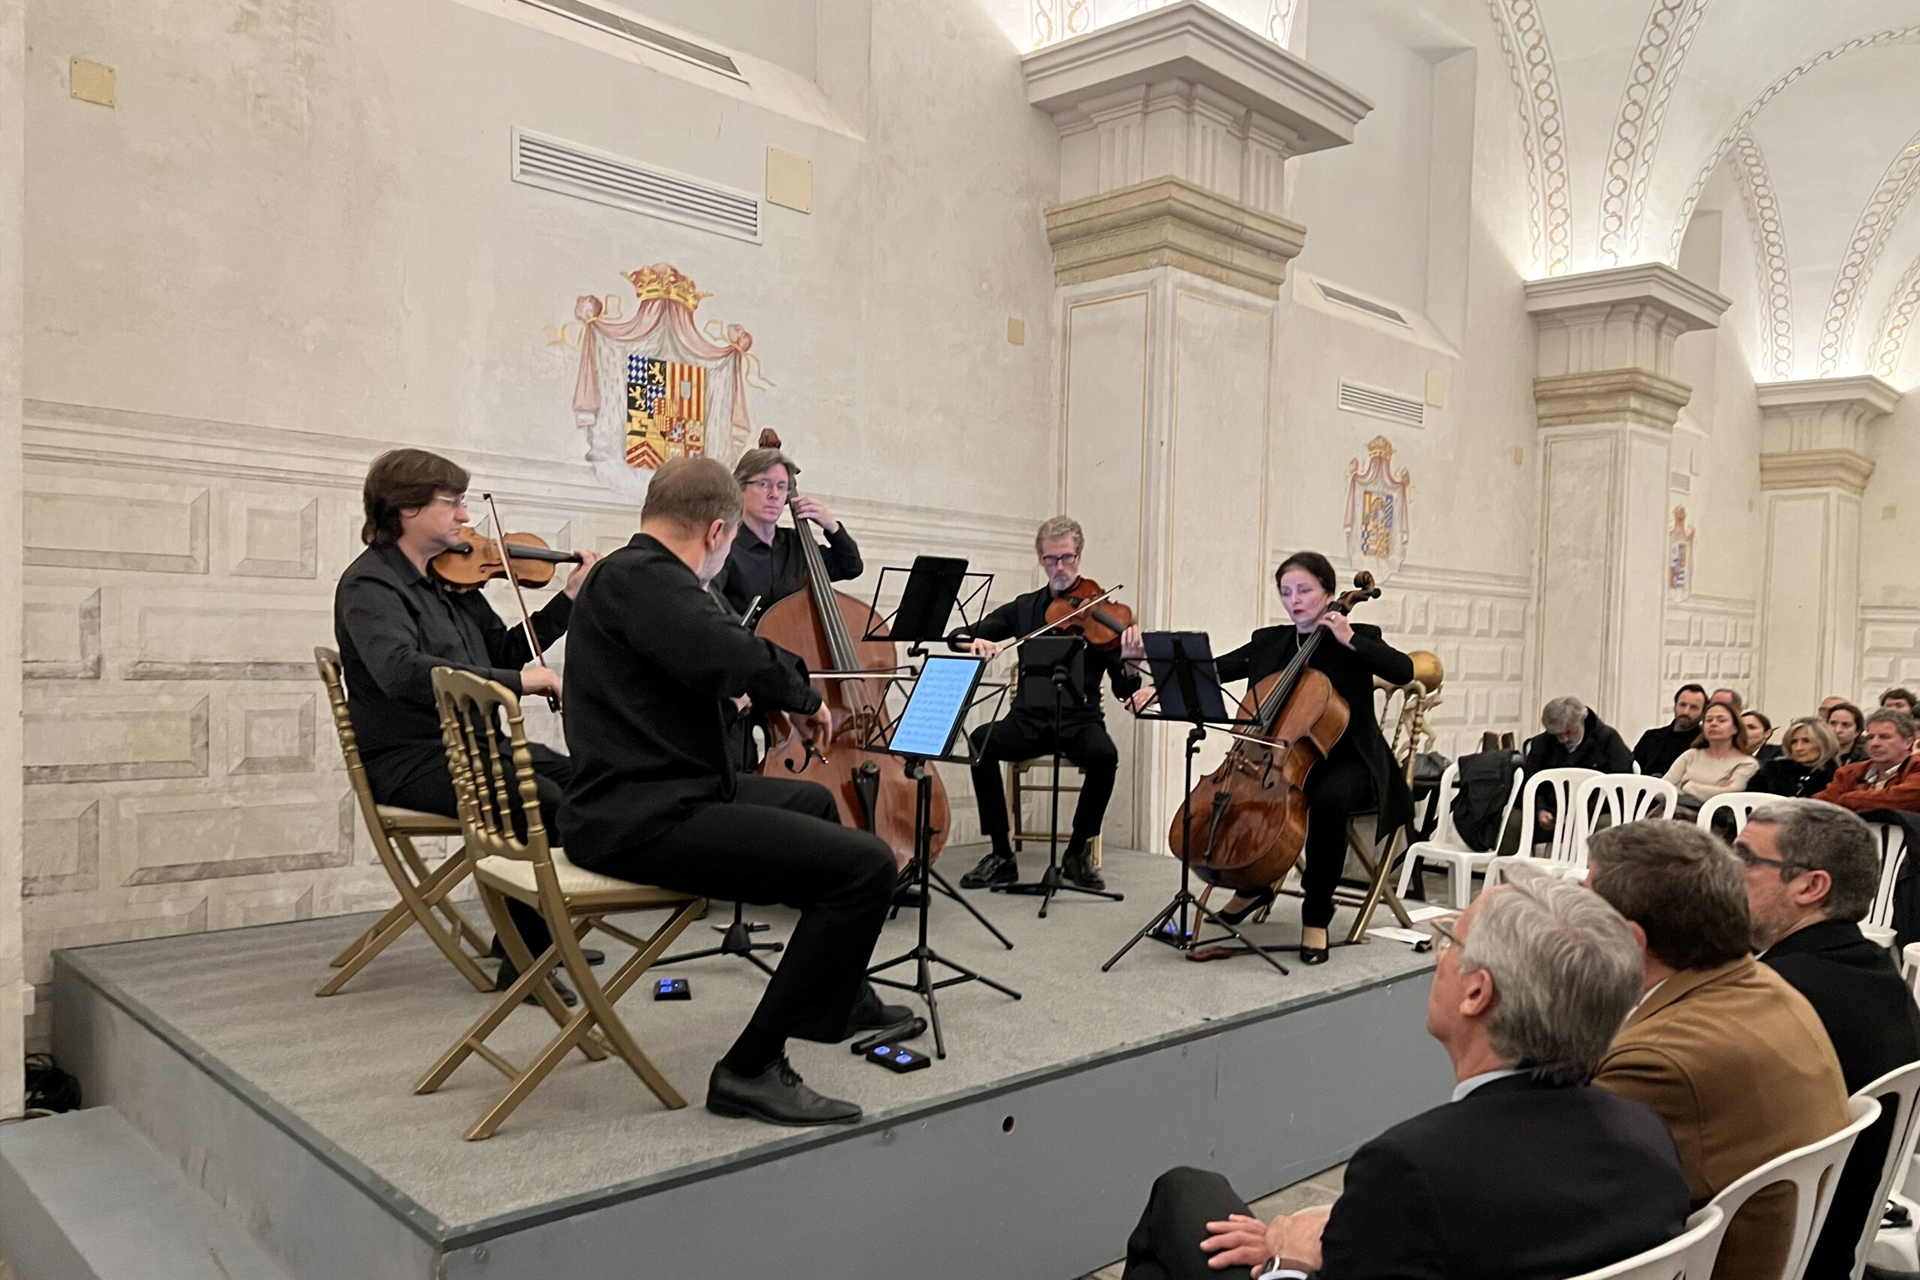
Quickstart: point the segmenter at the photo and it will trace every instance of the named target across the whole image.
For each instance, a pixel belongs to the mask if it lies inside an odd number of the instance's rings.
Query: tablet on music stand
[[[950,750],[982,676],[985,660],[976,656],[928,656],[893,729],[887,748],[891,754],[926,759],[951,759]]]

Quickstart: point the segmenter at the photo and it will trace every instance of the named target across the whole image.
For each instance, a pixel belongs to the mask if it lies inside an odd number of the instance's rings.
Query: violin
[[[510,571],[516,586],[538,589],[550,585],[560,563],[581,563],[579,553],[554,550],[537,535],[523,532],[509,533],[498,540],[483,537],[470,526],[463,530],[464,541],[434,556],[428,563],[433,576],[455,591],[478,590],[491,581],[507,577]]]
[[[1122,634],[1135,624],[1135,615],[1129,607],[1106,598],[1111,594],[1094,581],[1083,577],[1071,588],[1048,604],[1045,616],[1048,627],[1057,632],[1082,636],[1090,648],[1105,650],[1115,649],[1121,642]]]

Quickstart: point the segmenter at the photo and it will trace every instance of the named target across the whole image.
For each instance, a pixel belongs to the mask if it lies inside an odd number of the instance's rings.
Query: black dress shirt
[[[344,572],[335,592],[335,629],[357,741],[377,796],[431,768],[444,768],[443,740],[431,682],[431,669],[443,665],[472,672],[521,693],[521,670],[533,657],[522,626],[509,630],[480,591],[454,592],[419,571],[396,544],[369,546]],[[566,632],[574,601],[561,592],[532,617],[543,650]]]
[[[1698,726],[1681,731],[1671,724],[1647,730],[1638,741],[1632,753],[1644,776],[1663,777],[1684,752],[1690,749],[1699,734]]]
[[[1080,705],[1062,708],[1062,720],[1101,718],[1102,681],[1110,682],[1117,698],[1127,698],[1143,684],[1140,678],[1128,670],[1117,645],[1108,650],[1086,647]],[[969,633],[976,638],[1003,642],[1027,635],[1045,626],[1047,609],[1056,596],[1049,585],[1021,595],[988,613]],[[1050,721],[1053,713],[1051,705],[1042,708],[1016,702],[1015,714],[1042,715]]]
[[[698,804],[732,799],[735,791],[735,754],[728,746],[727,700],[746,693],[759,708],[807,714],[821,704],[799,659],[728,620],[690,569],[659,541],[643,533],[598,563],[576,603],[570,628],[565,729],[574,768],[568,792],[569,855],[582,866],[604,861],[661,836]]]
[[[1376,722],[1373,679],[1376,675],[1396,685],[1410,682],[1414,675],[1412,659],[1385,642],[1380,628],[1355,622],[1351,649],[1329,635],[1316,645],[1308,666],[1325,674],[1349,707],[1349,723],[1329,758],[1353,752],[1365,763],[1380,802],[1375,838],[1383,839],[1412,818],[1413,808],[1408,784]],[[1291,624],[1257,629],[1246,644],[1216,658],[1217,675],[1222,684],[1243,679],[1251,689],[1271,675],[1284,669],[1299,651],[1301,637],[1297,628]]]
[[[743,525],[736,535],[726,564],[712,585],[733,608],[737,617],[742,616],[757,596],[761,612],[805,586],[805,556],[798,540],[803,531],[789,526],[777,526],[771,543],[762,542],[752,530]],[[827,536],[822,551],[830,582],[858,578],[865,568],[857,545],[844,524]],[[806,521],[805,536],[813,537],[816,526]]]
[[[1864,937],[1855,923],[1830,919],[1809,925],[1782,938],[1759,957],[1808,1000],[1823,1024],[1841,1066],[1847,1090],[1854,1092],[1890,1071],[1920,1059],[1920,1010],[1899,974],[1892,952]],[[1893,1110],[1890,1105],[1880,1120],[1861,1134],[1843,1169],[1826,1222],[1816,1242],[1805,1275],[1808,1280],[1846,1280],[1851,1275],[1855,1248],[1869,1217],[1879,1206],[1873,1203],[1892,1130]]]
[[[1763,763],[1751,776],[1745,788],[1748,792],[1772,794],[1785,797],[1808,798],[1820,793],[1832,780],[1836,768],[1832,763],[1819,766],[1803,765],[1783,755]]]

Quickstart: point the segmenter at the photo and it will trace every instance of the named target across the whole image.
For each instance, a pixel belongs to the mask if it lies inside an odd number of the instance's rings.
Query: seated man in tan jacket
[[[1674,1134],[1696,1210],[1758,1165],[1844,1128],[1850,1119],[1843,1073],[1821,1022],[1805,998],[1750,953],[1752,935],[1742,865],[1724,844],[1693,824],[1654,819],[1604,829],[1591,839],[1587,883],[1627,919],[1644,946],[1644,995],[1603,1058],[1593,1083],[1656,1110]],[[1780,1274],[1791,1240],[1793,1189],[1784,1183],[1756,1194],[1730,1224],[1714,1270],[1714,1280],[1755,1280]]]

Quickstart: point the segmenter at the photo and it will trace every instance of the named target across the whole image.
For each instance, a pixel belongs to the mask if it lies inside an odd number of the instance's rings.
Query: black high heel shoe
[[[1270,887],[1258,892],[1247,905],[1237,909],[1223,909],[1214,913],[1219,919],[1236,926],[1260,909],[1270,905],[1275,901],[1276,895],[1275,890]]]
[[[1318,947],[1309,947],[1303,941],[1299,948],[1299,952],[1302,963],[1309,966],[1316,966],[1326,963],[1329,957],[1330,937],[1329,944]]]

